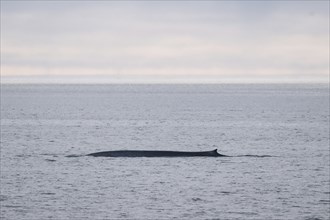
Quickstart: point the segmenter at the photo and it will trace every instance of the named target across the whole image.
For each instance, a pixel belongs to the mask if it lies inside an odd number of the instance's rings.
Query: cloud
[[[251,2],[247,3],[241,2],[132,2],[22,2],[1,2],[1,72],[1,76],[40,75],[60,76],[71,75],[120,75],[130,77],[143,75],[156,77],[161,76],[214,76],[221,77],[268,78],[300,76],[307,79],[316,77],[326,81],[329,73],[329,17],[328,2]]]

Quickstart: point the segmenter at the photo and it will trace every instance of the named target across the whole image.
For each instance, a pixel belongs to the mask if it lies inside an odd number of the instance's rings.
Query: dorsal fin
[[[214,155],[219,156],[226,156],[227,158],[227,155],[224,155],[217,152],[217,149],[216,149],[212,151]]]

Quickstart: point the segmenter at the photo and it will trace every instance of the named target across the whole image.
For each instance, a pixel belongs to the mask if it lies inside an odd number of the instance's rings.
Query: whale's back
[[[216,148],[215,150],[211,151],[192,152],[180,151],[160,151],[140,150],[127,150],[109,151],[105,151],[88,154],[87,156],[102,157],[196,157],[200,156],[209,157],[214,157],[225,156],[218,153]]]

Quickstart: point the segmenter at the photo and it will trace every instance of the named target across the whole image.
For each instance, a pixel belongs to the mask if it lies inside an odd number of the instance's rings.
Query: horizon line
[[[43,75],[25,76],[10,76],[0,76],[0,83],[3,84],[330,84],[330,75],[326,76],[308,77],[286,76],[278,77],[267,76],[269,77],[255,76],[246,77],[242,76],[231,77],[227,76],[199,76],[185,75],[172,77],[152,76],[105,76],[77,75],[63,76],[55,75],[47,76]]]

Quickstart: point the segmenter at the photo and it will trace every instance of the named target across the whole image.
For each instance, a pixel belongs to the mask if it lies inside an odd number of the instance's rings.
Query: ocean
[[[55,85],[1,84],[1,183],[0,196],[1,220],[37,220],[108,219],[267,219],[328,220],[330,216],[329,94],[329,84],[264,84],[153,85]],[[102,150],[142,150],[206,151],[217,149],[219,153],[233,157],[159,158],[136,158],[66,157],[73,154],[82,155]]]

